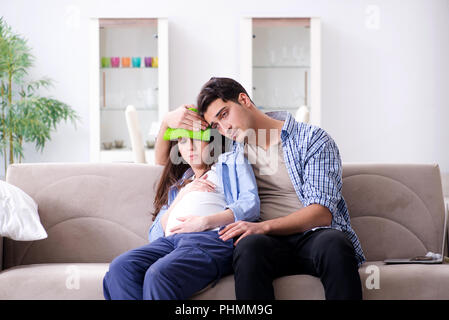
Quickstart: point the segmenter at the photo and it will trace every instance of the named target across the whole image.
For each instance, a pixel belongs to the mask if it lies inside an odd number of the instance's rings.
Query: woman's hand
[[[164,117],[164,121],[169,128],[182,128],[190,130],[206,129],[208,127],[208,123],[196,112],[188,109],[196,107],[193,105],[181,105],[181,106],[170,112]]]
[[[207,180],[207,174],[205,174],[205,175],[201,177],[194,180],[181,189],[180,193],[181,197],[190,192],[195,191],[208,192],[212,192],[214,191],[216,186],[211,182]]]
[[[177,219],[181,221],[182,221],[182,223],[174,227],[170,230],[169,229],[170,233],[179,233],[196,232],[200,232],[209,229],[208,226],[207,217],[203,216],[187,216],[183,217],[178,217]]]

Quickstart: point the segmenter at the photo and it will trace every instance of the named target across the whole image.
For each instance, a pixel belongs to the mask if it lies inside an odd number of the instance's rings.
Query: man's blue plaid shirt
[[[361,245],[357,236],[351,227],[349,214],[346,203],[342,195],[342,165],[338,147],[331,137],[321,128],[308,124],[297,122],[289,112],[268,112],[267,115],[278,120],[284,120],[281,136],[285,164],[297,195],[305,207],[312,204],[319,204],[328,208],[332,214],[331,228],[343,231],[354,246],[356,258],[360,266],[365,260]],[[234,152],[238,149],[243,150],[243,144],[233,142]]]

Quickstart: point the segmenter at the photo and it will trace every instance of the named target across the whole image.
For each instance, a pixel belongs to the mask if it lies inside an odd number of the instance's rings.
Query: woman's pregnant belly
[[[223,193],[213,192],[192,191],[186,194],[177,204],[172,210],[168,219],[165,234],[167,236],[171,234],[170,230],[176,226],[183,222],[176,218],[188,216],[206,216],[214,214],[224,210],[226,206],[226,202]],[[215,228],[213,230],[217,230],[220,228]]]

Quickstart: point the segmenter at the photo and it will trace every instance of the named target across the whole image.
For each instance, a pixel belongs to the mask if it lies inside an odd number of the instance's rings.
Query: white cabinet
[[[317,125],[321,124],[321,103],[320,99],[321,83],[321,53],[320,18],[282,18],[250,17],[242,19],[240,27],[241,31],[240,46],[241,50],[240,71],[240,80],[243,85],[258,108],[266,112],[269,111],[286,110],[295,115],[299,107],[306,105],[310,112],[310,122]]]
[[[90,147],[91,161],[98,162],[133,162],[130,139],[125,116],[125,110],[128,105],[133,105],[136,109],[144,142],[151,139],[150,133],[151,129],[157,128],[161,118],[169,110],[168,91],[168,76],[169,72],[168,51],[168,20],[163,18],[133,19],[91,19],[90,26],[90,91],[91,138]],[[146,159],[149,164],[154,162],[154,151],[146,146]]]

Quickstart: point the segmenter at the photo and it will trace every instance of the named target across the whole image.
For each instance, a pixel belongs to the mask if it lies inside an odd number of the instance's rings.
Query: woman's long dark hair
[[[176,186],[178,190],[184,186],[184,184],[180,184],[179,181],[183,175],[190,167],[180,155],[178,150],[177,141],[170,141],[170,156],[163,170],[157,187],[154,202],[153,221],[164,205],[168,204],[168,196],[170,188],[174,185]],[[216,137],[221,138],[221,143],[219,146],[214,148],[215,158],[225,150],[225,137],[218,134],[219,135],[212,135],[210,143],[212,143]],[[180,163],[174,163],[173,159],[180,159]],[[173,154],[177,153],[178,158]],[[222,150],[218,150],[220,146]],[[219,153],[215,152],[216,149]],[[209,167],[213,164],[212,162]]]
[[[173,163],[170,156],[164,168],[159,181],[154,201],[153,221],[157,215],[160,211],[162,207],[168,203],[168,196],[170,188],[178,182],[186,171],[190,166],[184,161],[182,161],[178,164]],[[170,141],[170,155],[173,152],[178,152],[177,141]]]

